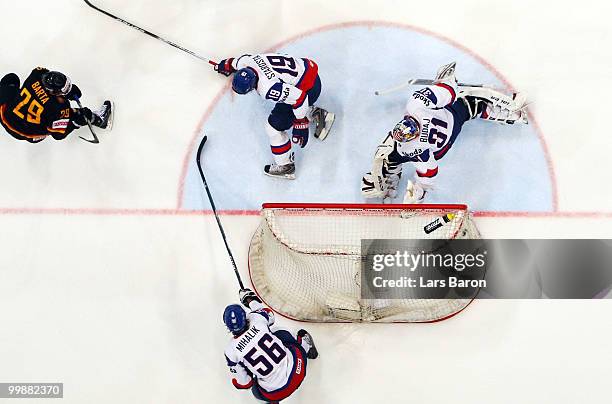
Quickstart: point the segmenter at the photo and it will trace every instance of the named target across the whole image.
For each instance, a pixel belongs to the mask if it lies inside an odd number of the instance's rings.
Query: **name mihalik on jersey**
[[[243,350],[246,346],[260,331],[256,326],[252,326],[247,332],[247,333],[242,336],[240,341],[236,346],[236,347],[241,353]]]

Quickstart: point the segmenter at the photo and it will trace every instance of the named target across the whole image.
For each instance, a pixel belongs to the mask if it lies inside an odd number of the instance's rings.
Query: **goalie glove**
[[[455,76],[456,62],[452,62],[448,64],[441,67],[438,71],[434,80],[434,84],[443,83],[454,85],[457,86],[457,81]]]
[[[413,182],[409,180],[407,186],[406,193],[404,197],[403,204],[417,204],[422,203],[427,193],[428,187],[426,187],[418,181]]]

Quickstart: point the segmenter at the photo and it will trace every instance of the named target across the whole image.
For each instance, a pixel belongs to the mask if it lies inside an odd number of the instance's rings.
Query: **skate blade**
[[[114,121],[115,113],[115,104],[113,101],[109,100],[111,105],[111,112],[107,123],[107,127],[103,129],[101,129],[105,132],[109,132],[112,130]]]
[[[295,180],[296,178],[295,173],[291,174],[276,175],[268,173],[264,171],[264,174],[271,177],[276,178],[291,180]]]
[[[321,132],[317,134],[318,133],[315,133],[315,137],[321,141],[325,140],[329,133],[335,121],[335,114],[333,113],[328,112],[325,119],[325,125]]]

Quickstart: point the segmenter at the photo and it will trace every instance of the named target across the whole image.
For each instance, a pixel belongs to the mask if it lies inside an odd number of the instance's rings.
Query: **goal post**
[[[276,312],[295,320],[319,322],[434,322],[453,316],[465,308],[473,299],[362,299],[360,286],[362,257],[361,244],[363,239],[473,239],[481,237],[465,204],[430,204],[412,205],[390,204],[326,204],[304,203],[269,203],[262,206],[260,223],[252,238],[249,251],[249,269],[252,283],[259,296]]]

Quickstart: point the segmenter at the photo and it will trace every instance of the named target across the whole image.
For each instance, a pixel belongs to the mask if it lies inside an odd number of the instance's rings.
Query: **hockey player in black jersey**
[[[16,139],[36,143],[44,140],[47,136],[51,136],[56,140],[61,140],[67,137],[72,131],[85,125],[89,122],[93,125],[102,129],[110,129],[112,122],[112,103],[107,100],[98,111],[92,111],[88,108],[72,108],[70,104],[71,100],[75,101],[81,97],[81,91],[67,76],[59,72],[37,67],[26,79],[21,87],[19,77],[13,73],[5,75],[0,81],[0,123],[8,133]]]

